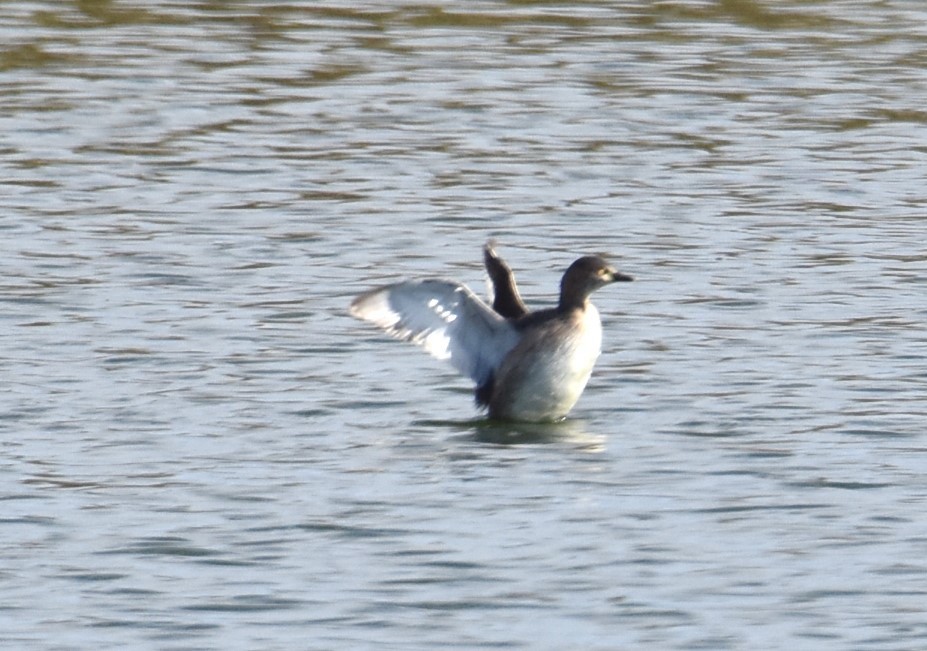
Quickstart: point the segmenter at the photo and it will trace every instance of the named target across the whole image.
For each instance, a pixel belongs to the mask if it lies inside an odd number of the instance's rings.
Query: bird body
[[[558,307],[529,313],[517,291],[512,273],[488,243],[484,250],[484,259],[498,296],[491,308],[464,285],[450,280],[425,279],[387,285],[362,294],[351,303],[352,316],[375,324],[392,336],[418,344],[433,356],[450,361],[453,366],[476,383],[476,400],[479,405],[487,407],[491,418],[536,422],[561,420],[573,408],[585,388],[601,350],[602,330],[598,311],[587,298],[596,289],[612,282],[633,280],[630,276],[617,272],[598,256],[586,256],[573,263],[563,276]]]
[[[601,352],[602,330],[598,310],[590,302],[584,309],[572,311],[566,315],[552,314],[543,327],[528,327],[523,330],[523,336],[502,362],[495,375],[495,390],[488,405],[490,416],[496,418],[537,422],[558,420],[566,415],[577,402],[590,378],[595,363]]]

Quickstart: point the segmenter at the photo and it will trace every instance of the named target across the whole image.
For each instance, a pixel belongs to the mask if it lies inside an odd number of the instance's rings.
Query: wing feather
[[[375,324],[394,337],[417,344],[434,357],[449,361],[461,373],[481,386],[491,378],[505,356],[520,338],[514,327],[490,308],[466,286],[452,281],[435,279],[426,279],[393,284],[375,289],[358,296],[351,304],[350,313],[357,318]]]

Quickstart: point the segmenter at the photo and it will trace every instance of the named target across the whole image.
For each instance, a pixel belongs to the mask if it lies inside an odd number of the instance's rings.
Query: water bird
[[[484,261],[495,295],[491,308],[465,285],[452,280],[428,278],[385,285],[360,294],[350,305],[350,315],[378,326],[393,337],[416,344],[436,358],[450,361],[456,370],[476,382],[475,398],[478,405],[487,409],[491,419],[532,422],[549,422],[564,419],[581,396],[601,351],[602,330],[599,312],[589,299],[592,292],[610,283],[632,281],[633,277],[619,272],[598,255],[582,256],[570,265],[562,277],[557,307],[530,312],[521,299],[510,267],[496,254],[492,240],[483,247]]]

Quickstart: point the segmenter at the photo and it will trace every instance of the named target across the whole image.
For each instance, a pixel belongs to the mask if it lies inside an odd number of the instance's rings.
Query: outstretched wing
[[[449,360],[457,370],[481,386],[491,378],[505,356],[518,341],[519,335],[515,328],[492,310],[467,287],[454,281],[426,279],[394,284],[375,289],[358,296],[351,304],[350,313],[357,318],[373,323],[394,337],[420,345],[430,354],[439,359]]]
[[[492,309],[503,317],[511,319],[518,318],[528,313],[528,309],[523,302],[518,291],[513,274],[510,268],[495,251],[495,243],[492,239],[483,246],[484,263],[491,283]]]

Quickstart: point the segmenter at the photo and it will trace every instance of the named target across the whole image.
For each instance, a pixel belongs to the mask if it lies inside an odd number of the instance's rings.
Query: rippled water
[[[470,649],[923,649],[927,643],[927,440],[925,436],[925,213],[927,12],[918,2],[780,2],[454,3],[60,2],[0,3],[0,303],[0,432],[0,639],[10,648],[61,649]],[[604,252],[638,281],[598,292],[606,345],[591,384],[568,422],[541,428],[491,425],[473,409],[468,383],[411,347],[387,340],[345,314],[352,295],[377,283],[406,276],[450,275],[481,289],[480,245],[495,236],[531,305],[552,302],[561,270],[580,253]]]

